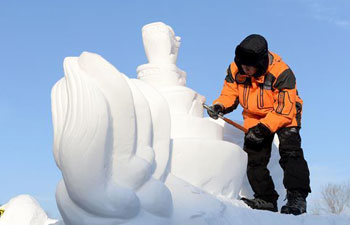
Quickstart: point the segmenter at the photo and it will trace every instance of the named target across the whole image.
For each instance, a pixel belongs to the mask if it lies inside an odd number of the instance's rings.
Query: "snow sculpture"
[[[67,57],[64,62],[65,77],[58,81],[52,89],[52,113],[54,129],[54,155],[57,165],[62,172],[63,180],[58,184],[56,196],[58,206],[65,223],[74,225],[159,224],[186,224],[188,219],[192,221],[187,224],[201,224],[205,215],[217,215],[221,218],[227,206],[216,198],[233,199],[239,194],[245,172],[247,157],[238,144],[225,140],[225,130],[223,125],[208,118],[203,118],[203,106],[205,98],[186,86],[186,73],[175,65],[180,45],[180,38],[176,37],[171,27],[161,23],[152,23],[143,27],[142,32],[145,49],[149,63],[137,67],[138,79],[130,79],[115,68],[99,55],[85,52],[79,57]]]

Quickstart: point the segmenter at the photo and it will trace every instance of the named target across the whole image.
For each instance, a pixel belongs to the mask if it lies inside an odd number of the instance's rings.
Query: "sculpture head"
[[[175,35],[173,29],[169,26],[161,22],[157,22],[145,25],[142,29],[143,45],[144,43],[145,52],[150,64],[176,64],[178,54],[178,50],[180,46],[180,42],[181,38]]]

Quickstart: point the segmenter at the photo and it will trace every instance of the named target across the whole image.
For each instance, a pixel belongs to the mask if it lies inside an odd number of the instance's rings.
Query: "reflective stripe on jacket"
[[[256,125],[260,122],[267,126],[272,132],[276,132],[279,128],[293,126],[300,126],[301,118],[302,100],[298,95],[296,87],[296,79],[291,69],[282,61],[281,57],[274,53],[269,52],[269,66],[265,74],[257,78],[240,74],[235,63],[231,63],[227,70],[227,74],[221,94],[212,104],[221,104],[224,108],[225,113],[228,113],[235,109],[239,103],[243,108],[244,126],[248,129]]]

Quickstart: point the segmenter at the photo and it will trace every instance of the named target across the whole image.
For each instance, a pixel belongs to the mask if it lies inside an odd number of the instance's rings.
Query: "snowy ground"
[[[205,225],[276,225],[350,225],[350,216],[322,215],[322,216],[306,214],[300,216],[286,215],[265,211],[253,210],[247,207],[241,202],[237,200],[226,200],[222,198],[220,205],[212,198],[212,205],[210,203],[212,196],[202,192],[194,187],[188,188],[188,184],[182,183],[178,183],[174,186],[184,194],[183,197],[179,198],[174,204],[183,206],[174,208],[179,209],[174,212],[174,224],[188,225],[192,224]],[[0,219],[0,225],[64,225],[63,222],[48,218],[46,214],[35,199],[27,195],[21,195],[14,198],[0,208],[7,210]],[[198,200],[203,201],[204,204],[198,206]],[[187,203],[192,202],[196,204],[195,206]],[[170,182],[177,182],[171,179]]]
[[[344,216],[328,215],[318,216],[309,214],[299,215],[301,216],[287,215],[266,211],[254,210],[249,208],[242,202],[238,200],[230,200],[218,197],[221,202],[219,204],[215,201],[210,202],[211,195],[205,193],[194,187],[188,188],[188,184],[182,183],[173,184],[171,186],[177,189],[177,193],[181,193],[181,196],[174,196],[174,208],[178,210],[174,212],[175,224],[188,225],[192,224],[207,225],[287,225],[350,225],[350,216]],[[169,182],[179,182],[175,179],[169,178]],[[194,204],[195,205],[188,204],[189,202]],[[203,200],[203,204],[199,203]]]

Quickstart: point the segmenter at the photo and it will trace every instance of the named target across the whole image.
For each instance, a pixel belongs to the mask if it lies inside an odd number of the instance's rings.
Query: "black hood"
[[[257,72],[252,76],[258,77],[264,74],[267,70],[269,61],[268,58],[268,44],[266,40],[263,36],[256,34],[252,34],[247,37],[236,47],[235,54],[235,58],[234,60],[241,74],[245,74],[242,68],[242,65],[253,66],[257,68]]]

